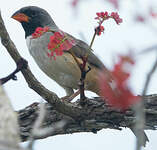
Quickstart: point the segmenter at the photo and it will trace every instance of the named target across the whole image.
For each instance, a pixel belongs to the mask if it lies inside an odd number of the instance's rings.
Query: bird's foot
[[[80,94],[80,90],[77,91],[71,95],[69,96],[65,96],[61,98],[62,101],[66,101],[65,100],[69,102],[71,102],[74,98]]]

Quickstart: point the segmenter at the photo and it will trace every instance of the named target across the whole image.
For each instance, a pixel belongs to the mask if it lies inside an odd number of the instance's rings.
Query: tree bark
[[[34,138],[40,139],[52,136],[63,134],[68,134],[80,132],[90,132],[97,133],[99,130],[107,128],[121,130],[122,127],[129,127],[129,128],[133,126],[135,122],[135,118],[134,113],[131,109],[124,112],[122,112],[115,110],[105,103],[101,98],[97,97],[92,99],[88,99],[86,104],[83,108],[79,105],[79,101],[72,104],[75,108],[79,108],[80,110],[84,112],[84,114],[82,114],[76,119],[75,119],[70,116],[64,114],[57,111],[54,106],[48,103],[46,103],[46,108],[47,112],[46,116],[42,125],[43,128],[50,127],[54,125],[59,121],[63,120],[67,122],[66,126],[62,129],[56,131],[43,136],[36,137]],[[35,121],[38,115],[38,112],[40,105],[39,103],[35,103],[31,105],[22,110],[18,111],[18,115],[20,128],[20,134],[23,141],[26,141],[29,136],[30,136],[30,132]],[[144,97],[145,102],[145,106],[146,120],[145,129],[147,129],[156,130],[157,122],[157,95],[150,95]],[[75,112],[74,114],[70,114],[75,117]],[[77,117],[77,112],[76,115]]]

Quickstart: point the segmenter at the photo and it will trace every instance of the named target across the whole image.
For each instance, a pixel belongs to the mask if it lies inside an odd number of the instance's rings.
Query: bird
[[[30,53],[41,70],[48,76],[56,82],[63,88],[64,88],[66,92],[66,96],[70,96],[74,93],[74,89],[79,89],[78,83],[79,83],[81,73],[79,68],[75,60],[72,55],[68,51],[64,51],[63,55],[61,56],[56,56],[56,60],[52,60],[47,56],[48,50],[47,46],[49,42],[50,37],[53,33],[48,32],[44,34],[39,38],[35,39],[32,39],[32,35],[35,31],[37,27],[43,27],[48,26],[51,30],[56,31],[56,32],[60,30],[59,28],[52,19],[48,12],[41,8],[34,6],[28,6],[22,8],[16,12],[12,15],[12,18],[20,22],[25,32],[25,37],[27,46]],[[91,51],[89,53],[89,45],[84,42],[66,33],[67,34],[76,41],[76,45],[71,48],[70,50],[76,57],[79,62],[83,62],[81,58],[87,54],[88,54],[87,67],[88,65],[91,69],[87,74],[85,81],[85,90],[91,91],[97,94],[98,95],[100,95],[100,89],[98,83],[98,77],[99,79],[98,72],[106,70],[106,72],[110,72],[108,70],[96,55]]]
[[[35,6],[26,6],[16,11],[11,17],[21,23],[22,26],[25,32],[25,37],[27,46],[30,53],[41,70],[48,76],[53,80],[58,83],[61,87],[65,89],[66,95],[66,96],[70,96],[74,94],[74,90],[80,89],[78,84],[80,80],[81,72],[74,58],[71,54],[70,52],[71,52],[75,55],[76,59],[80,62],[82,62],[82,57],[86,55],[88,55],[87,63],[86,65],[92,69],[87,73],[85,80],[85,90],[91,91],[95,93],[100,96],[101,95],[101,91],[99,87],[98,81],[99,77],[99,72],[103,72],[106,76],[107,77],[112,78],[109,71],[99,58],[93,53],[88,44],[87,45],[84,41],[80,40],[65,32],[65,34],[66,34],[72,38],[76,43],[70,50],[66,51],[64,51],[62,56],[56,56],[56,60],[50,59],[47,54],[49,51],[47,46],[49,42],[50,37],[54,33],[47,32],[44,34],[39,38],[34,39],[33,40],[32,35],[35,31],[37,27],[48,27],[52,30],[56,32],[60,31],[59,27],[56,24],[47,11],[39,7]],[[148,142],[148,139],[145,133],[144,134],[144,140],[143,144],[144,146],[147,140]],[[137,135],[136,134],[133,129],[134,134]]]

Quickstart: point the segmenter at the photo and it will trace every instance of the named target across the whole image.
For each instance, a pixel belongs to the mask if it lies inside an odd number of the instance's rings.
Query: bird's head
[[[11,17],[16,20],[20,22],[22,25],[25,31],[25,35],[26,37],[30,35],[34,32],[37,27],[41,27],[50,26],[53,28],[57,28],[56,24],[54,22],[51,17],[48,13],[48,12],[41,8],[34,6],[27,6],[29,7],[24,7],[14,13]]]

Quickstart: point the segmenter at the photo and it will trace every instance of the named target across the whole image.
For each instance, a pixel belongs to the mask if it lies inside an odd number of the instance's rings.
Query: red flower
[[[106,19],[113,18],[115,20],[117,24],[122,23],[122,20],[119,16],[117,12],[112,12],[110,16],[107,11],[105,12],[100,12],[96,13],[97,17],[94,18],[100,21],[98,22],[100,26],[103,22],[103,21],[108,20]]]
[[[112,12],[111,14],[111,18],[113,18],[116,22],[117,24],[122,23],[122,20],[119,16],[117,12]]]
[[[76,45],[76,44],[75,40],[64,33],[65,32],[60,31],[59,32],[55,32],[54,35],[53,34],[50,38],[50,42],[48,44],[48,48],[50,51],[50,53],[48,53],[48,56],[51,57],[53,56],[56,60],[56,58],[55,56],[59,56],[63,55],[63,51],[66,50],[68,50],[72,48],[72,46]]]
[[[55,32],[50,30],[49,27],[43,27],[45,28],[39,27],[37,27],[35,31],[32,35],[33,40],[34,38],[38,38],[44,34],[46,32],[50,32],[55,33],[51,36],[50,37],[50,42],[48,44],[48,48],[50,51],[51,52],[47,54],[49,58],[50,57],[54,57],[55,60],[56,58],[56,56],[60,56],[63,55],[63,50],[68,50],[72,48],[72,46],[76,45],[76,44],[75,40],[71,37],[69,36],[65,33],[61,31]]]
[[[106,12],[98,12],[96,13],[97,17],[94,18],[99,21],[98,23],[100,27],[101,25],[104,21],[105,20],[109,19],[110,17],[108,14],[107,10]]]
[[[120,56],[120,59],[118,63],[116,64],[111,72],[112,80],[113,78],[112,82],[108,80],[110,78],[108,78],[103,74],[105,73],[100,73],[100,75],[99,82],[102,96],[104,97],[108,104],[109,104],[115,108],[122,110],[126,110],[128,108],[132,105],[139,101],[140,99],[139,97],[134,95],[129,88],[127,84],[127,82],[130,76],[130,72],[128,72],[128,66],[126,65],[132,65],[134,64],[134,60],[128,56]],[[127,67],[127,71],[126,69]],[[130,68],[129,69],[130,71]]]
[[[122,23],[122,19],[119,17],[118,13],[114,12],[110,13],[112,14],[110,16],[109,14],[106,10],[106,12],[98,12],[96,13],[97,17],[94,18],[99,21],[99,23],[98,21],[99,26],[95,28],[95,32],[97,35],[101,35],[102,32],[104,32],[104,26],[103,28],[102,23],[106,20],[110,18],[113,18],[116,22],[117,24]]]
[[[100,12],[96,13],[97,17],[95,19],[101,20],[102,19],[108,19],[109,17],[107,10],[106,12]]]
[[[104,32],[104,27],[103,26],[99,26],[95,28],[95,31],[97,35],[101,35],[102,32]]]
[[[44,34],[44,33],[49,31],[49,27],[43,27],[45,28],[39,27],[38,26],[33,34],[32,35],[33,40],[34,39],[39,37]]]

